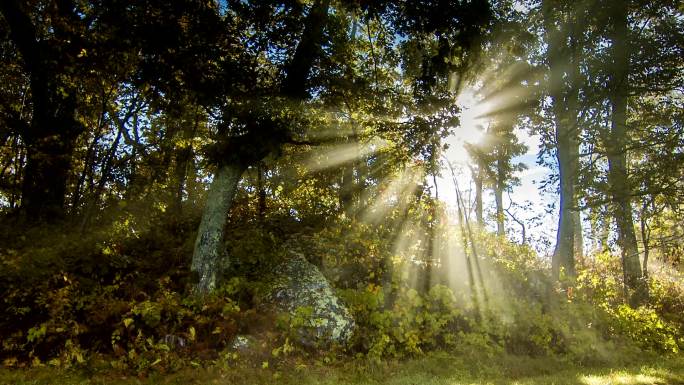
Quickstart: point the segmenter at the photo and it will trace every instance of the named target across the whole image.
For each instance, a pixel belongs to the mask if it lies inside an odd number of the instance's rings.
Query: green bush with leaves
[[[190,245],[172,241],[173,228],[154,227],[137,233],[123,231],[86,236],[87,247],[71,239],[74,248],[24,244],[3,252],[0,280],[4,292],[0,322],[0,357],[5,365],[92,365],[97,361],[132,372],[168,371],[212,361],[237,362],[241,353],[229,349],[234,335],[252,332],[268,337],[266,345],[260,343],[254,356],[260,362],[298,354],[329,354],[297,347],[289,332],[299,325],[311,325],[312,309],[302,308],[292,316],[280,319],[281,329],[274,315],[257,313],[252,298],[269,276],[263,273],[289,249],[303,253],[323,270],[355,318],[357,329],[347,353],[364,355],[374,360],[411,357],[437,350],[495,355],[505,351],[517,355],[540,356],[557,355],[572,362],[589,364],[644,350],[675,354],[684,347],[682,332],[684,301],[679,282],[660,275],[650,276],[650,306],[634,309],[625,305],[618,257],[600,253],[578,269],[577,279],[555,283],[548,277],[548,265],[529,249],[481,232],[474,237],[480,253],[470,260],[482,269],[475,291],[466,280],[457,283],[446,279],[439,265],[432,266],[433,282],[427,287],[419,278],[426,274],[425,260],[411,258],[394,249],[386,227],[360,224],[345,218],[318,230],[285,236],[257,226],[240,226],[228,241],[230,256],[241,261],[214,294],[198,299],[188,290],[192,282],[189,272],[164,262],[169,255],[188,253]],[[125,214],[116,226],[135,226]],[[29,269],[22,260],[36,261],[36,269]],[[81,254],[71,257],[69,249]]]

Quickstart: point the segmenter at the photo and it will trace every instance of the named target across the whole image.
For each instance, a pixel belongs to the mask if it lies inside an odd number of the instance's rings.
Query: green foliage
[[[111,335],[111,344],[115,359],[112,363],[114,367],[142,372],[154,368],[158,370],[174,370],[186,365],[188,361],[207,353],[211,348],[211,356],[224,349],[235,335],[238,329],[238,315],[240,308],[227,294],[235,291],[238,281],[233,281],[221,288],[217,294],[206,298],[185,297],[168,288],[168,279],[162,279],[158,290],[153,298],[130,303],[130,310],[120,316],[121,320],[116,326]]]
[[[466,346],[477,346],[489,351],[498,349],[485,333],[477,332],[478,328],[473,320],[473,316],[459,307],[453,291],[444,285],[434,285],[428,293],[420,293],[414,289],[402,289],[397,296],[396,301],[391,309],[385,309],[383,292],[380,287],[371,284],[361,289],[348,289],[340,291],[341,297],[350,307],[358,326],[355,342],[356,348],[367,353],[370,358],[377,360],[386,357],[396,358],[419,355],[435,349],[453,349],[457,347],[462,349]]]
[[[615,309],[608,310],[608,314],[613,318],[613,326],[617,332],[629,337],[643,348],[664,352],[678,353],[680,348],[684,347],[684,338],[681,332],[672,326],[666,323],[654,310],[643,306],[635,309],[627,305],[622,304]]]
[[[604,253],[596,255],[593,263],[581,270],[576,283],[576,295],[580,298],[593,304],[602,318],[603,326],[610,333],[625,337],[643,349],[652,350],[665,353],[678,353],[684,346],[684,331],[682,327],[684,319],[680,310],[683,292],[680,284],[674,282],[661,272],[650,277],[650,295],[649,304],[635,308],[625,305],[626,300],[623,289],[623,275],[621,270],[619,257]]]
[[[578,278],[558,284],[549,279],[547,267],[530,249],[481,232],[475,239],[484,286],[478,286],[479,307],[474,302],[470,286],[448,281],[438,267],[433,267],[434,281],[428,289],[415,283],[425,271],[392,248],[387,228],[356,223],[346,218],[308,234],[291,235],[286,242],[273,231],[246,224],[231,223],[230,255],[243,261],[232,278],[227,280],[214,294],[203,298],[192,297],[186,289],[188,273],[166,263],[165,257],[189,246],[172,241],[173,228],[156,227],[152,218],[147,231],[110,231],[107,236],[93,234],[83,239],[90,247],[70,239],[65,246],[49,248],[28,243],[4,252],[1,280],[4,290],[2,324],[2,361],[9,366],[50,364],[57,366],[92,365],[102,360],[110,367],[134,372],[171,371],[216,360],[226,365],[242,362],[243,353],[230,348],[234,335],[256,331],[268,341],[258,343],[253,353],[245,353],[243,358],[272,365],[303,355],[330,353],[300,348],[291,332],[304,325],[316,325],[313,309],[303,307],[287,318],[256,312],[250,296],[269,279],[263,268],[283,257],[278,246],[305,254],[322,268],[355,318],[357,329],[347,354],[361,355],[374,361],[421,356],[432,351],[445,350],[465,355],[482,354],[491,357],[506,353],[528,356],[552,356],[578,364],[613,363],[617,356],[631,357],[646,349],[671,354],[682,350],[681,283],[655,273],[651,278],[651,306],[634,309],[624,305],[619,258],[602,253],[578,269]],[[145,228],[126,214],[111,226],[130,229]],[[30,255],[37,269],[30,269],[18,262]],[[90,264],[98,270],[85,270],[74,261]],[[392,286],[382,286],[389,271]],[[92,273],[99,275],[100,284],[93,284]],[[72,257],[66,250],[76,250],[80,255]]]
[[[245,280],[237,277],[226,282],[214,295],[201,299],[190,296],[186,288],[188,272],[178,268],[173,259],[187,246],[173,238],[173,234],[184,230],[182,222],[172,226],[161,226],[157,223],[148,230],[130,231],[141,225],[124,214],[124,220],[115,222],[110,226],[89,233],[80,240],[64,237],[53,247],[45,246],[57,242],[44,233],[31,234],[37,242],[13,245],[18,249],[2,250],[0,286],[4,295],[0,304],[0,360],[7,366],[41,365],[45,363],[55,366],[92,365],[103,354],[108,363],[116,368],[141,372],[152,370],[175,370],[200,357],[208,359],[227,347],[233,337],[244,322],[240,303],[249,289]],[[124,225],[129,231],[116,231]]]

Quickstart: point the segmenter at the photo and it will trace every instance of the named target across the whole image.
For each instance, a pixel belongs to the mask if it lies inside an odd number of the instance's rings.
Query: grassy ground
[[[428,357],[400,362],[387,362],[380,364],[373,364],[360,360],[330,365],[282,365],[277,369],[248,368],[224,368],[188,369],[172,374],[153,374],[145,378],[133,377],[110,372],[106,373],[89,374],[85,371],[61,371],[57,369],[41,368],[26,370],[0,369],[0,384],[5,385],[90,385],[111,384],[115,385],[212,384],[230,385],[249,384],[368,384],[423,385],[490,384],[577,384],[588,385],[611,384],[633,385],[640,384],[684,384],[684,357],[651,357],[627,364],[608,366],[579,367],[553,359],[506,356],[474,360],[467,357],[442,354],[433,354]]]

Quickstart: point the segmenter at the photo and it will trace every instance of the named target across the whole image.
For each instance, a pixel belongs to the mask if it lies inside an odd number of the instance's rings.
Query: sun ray
[[[369,207],[365,209],[362,215],[362,220],[372,223],[376,223],[385,218],[387,213],[394,207],[403,212],[408,204],[408,196],[413,195],[418,187],[416,171],[409,168],[401,172],[399,176],[389,181],[389,183],[380,193]]]
[[[326,169],[338,167],[355,160],[363,158],[385,149],[389,144],[387,141],[378,138],[371,140],[367,146],[361,146],[356,142],[338,144],[333,146],[322,146],[311,150],[307,158],[304,162],[304,166],[312,172],[320,171]]]

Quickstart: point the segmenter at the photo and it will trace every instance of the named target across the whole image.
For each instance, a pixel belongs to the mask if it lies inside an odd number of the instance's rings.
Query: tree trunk
[[[500,236],[505,236],[504,218],[503,197],[503,183],[499,180],[496,184],[494,191],[495,193],[496,213],[497,235]]]
[[[21,208],[29,221],[54,221],[62,218],[64,214],[67,185],[71,169],[71,161],[74,145],[72,138],[63,138],[56,135],[51,135],[27,142],[27,158],[22,187],[22,197]]]
[[[609,217],[605,217],[600,223],[599,236],[599,244],[602,252],[607,252],[610,248],[609,242],[610,238],[611,219]]]
[[[186,185],[188,166],[192,157],[194,157],[194,152],[191,146],[187,146],[176,153],[175,166],[175,187],[173,193],[171,209],[172,212],[177,215],[182,215],[183,199]]]
[[[557,157],[559,166],[561,186],[559,218],[556,247],[553,254],[552,267],[554,277],[559,277],[562,269],[565,275],[574,276],[574,244],[575,240],[574,229],[574,224],[572,208],[572,197],[574,193],[572,186],[567,180],[568,166],[563,156],[561,155],[562,151],[560,145],[557,151],[558,155]]]
[[[263,162],[259,162],[256,169],[257,175],[257,184],[256,188],[257,192],[257,213],[259,222],[263,223],[265,218],[266,210],[266,191],[263,180],[264,172],[263,166]]]
[[[475,187],[475,207],[476,221],[479,228],[484,228],[483,209],[483,180],[482,169],[478,164],[477,170],[471,170],[473,176]]]
[[[68,38],[51,40],[42,38],[28,13],[17,0],[5,0],[0,3],[0,9],[8,25],[11,39],[22,56],[23,67],[30,80],[32,107],[31,124],[21,130],[20,134],[26,146],[26,163],[22,185],[21,211],[29,222],[53,221],[64,217],[67,185],[71,170],[71,162],[76,139],[84,128],[76,121],[77,89],[71,82],[69,71],[73,69],[73,58],[67,53],[72,43]]]
[[[192,144],[192,140],[195,136],[199,126],[201,115],[196,111],[193,125],[191,129],[184,127],[182,129],[182,136],[185,143],[183,147],[176,150],[175,159],[175,186],[172,197],[173,201],[171,207],[173,213],[179,216],[182,214],[182,210],[184,194],[187,192],[186,184],[187,184],[188,169],[192,162],[195,156],[195,152]]]
[[[222,272],[221,266],[224,261],[224,228],[227,216],[233,201],[241,177],[246,168],[243,164],[236,163],[221,165],[210,186],[207,197],[194,248],[191,270],[198,274],[199,280],[195,289],[198,294],[205,294],[213,291],[216,287]]]
[[[350,162],[342,167],[343,168],[340,182],[341,186],[340,185],[339,200],[340,208],[342,212],[351,212],[353,204],[353,196],[355,188],[354,167],[354,162]]]
[[[109,180],[117,150],[122,136],[122,130],[119,130],[115,139],[105,155],[100,168],[102,170],[99,182],[98,182],[97,187],[90,201],[84,211],[80,227],[80,233],[83,233],[87,227],[91,218],[99,203],[101,197],[105,190],[106,184]]]
[[[84,163],[83,168],[78,179],[72,196],[71,207],[72,213],[76,213],[79,205],[80,205],[82,196],[82,190],[87,178],[89,169],[92,167],[93,159],[101,136],[99,130],[98,130],[93,139],[86,152],[84,159]]]
[[[568,43],[565,31],[561,31],[557,25],[556,19],[557,11],[555,2],[547,0],[542,3],[547,44],[547,58],[549,69],[549,86],[554,118],[556,146],[556,157],[559,171],[560,193],[560,201],[558,227],[556,245],[552,260],[552,272],[554,277],[559,277],[562,270],[566,276],[575,276],[575,222],[572,216],[576,205],[575,192],[575,187],[577,176],[578,133],[577,120],[577,94],[576,79],[578,75],[578,68],[577,57],[578,53],[577,40],[577,29],[573,30],[569,36],[572,41]]]
[[[559,277],[562,269],[565,276],[575,276],[575,256],[577,252],[575,248],[577,237],[582,235],[574,233],[580,221],[576,220],[579,214],[575,206],[575,185],[576,175],[574,161],[572,156],[574,143],[572,136],[574,129],[569,123],[566,115],[566,119],[556,119],[556,137],[557,145],[556,154],[559,170],[560,192],[560,205],[556,247],[553,254],[552,269],[554,277]],[[558,115],[566,112],[557,111]]]
[[[574,248],[575,261],[583,261],[584,255],[584,247],[582,230],[581,213],[579,209],[576,209],[573,213],[574,240],[573,244]]]
[[[641,239],[643,247],[643,255],[644,253],[642,268],[642,274],[645,280],[648,278],[648,264],[650,252],[650,228],[648,224],[648,218],[646,213],[648,205],[647,203],[642,204],[642,209],[640,217],[640,221]]]
[[[643,281],[636,236],[634,227],[631,200],[631,189],[628,178],[626,145],[628,132],[627,125],[627,105],[629,62],[629,56],[627,40],[628,28],[627,21],[628,13],[627,2],[616,2],[612,7],[611,53],[612,59],[611,67],[612,71],[609,82],[611,113],[611,121],[610,132],[606,135],[605,142],[609,166],[608,179],[613,208],[613,212],[617,227],[619,245],[621,250],[625,287],[630,304],[634,306],[643,303],[647,296],[647,287]]]

